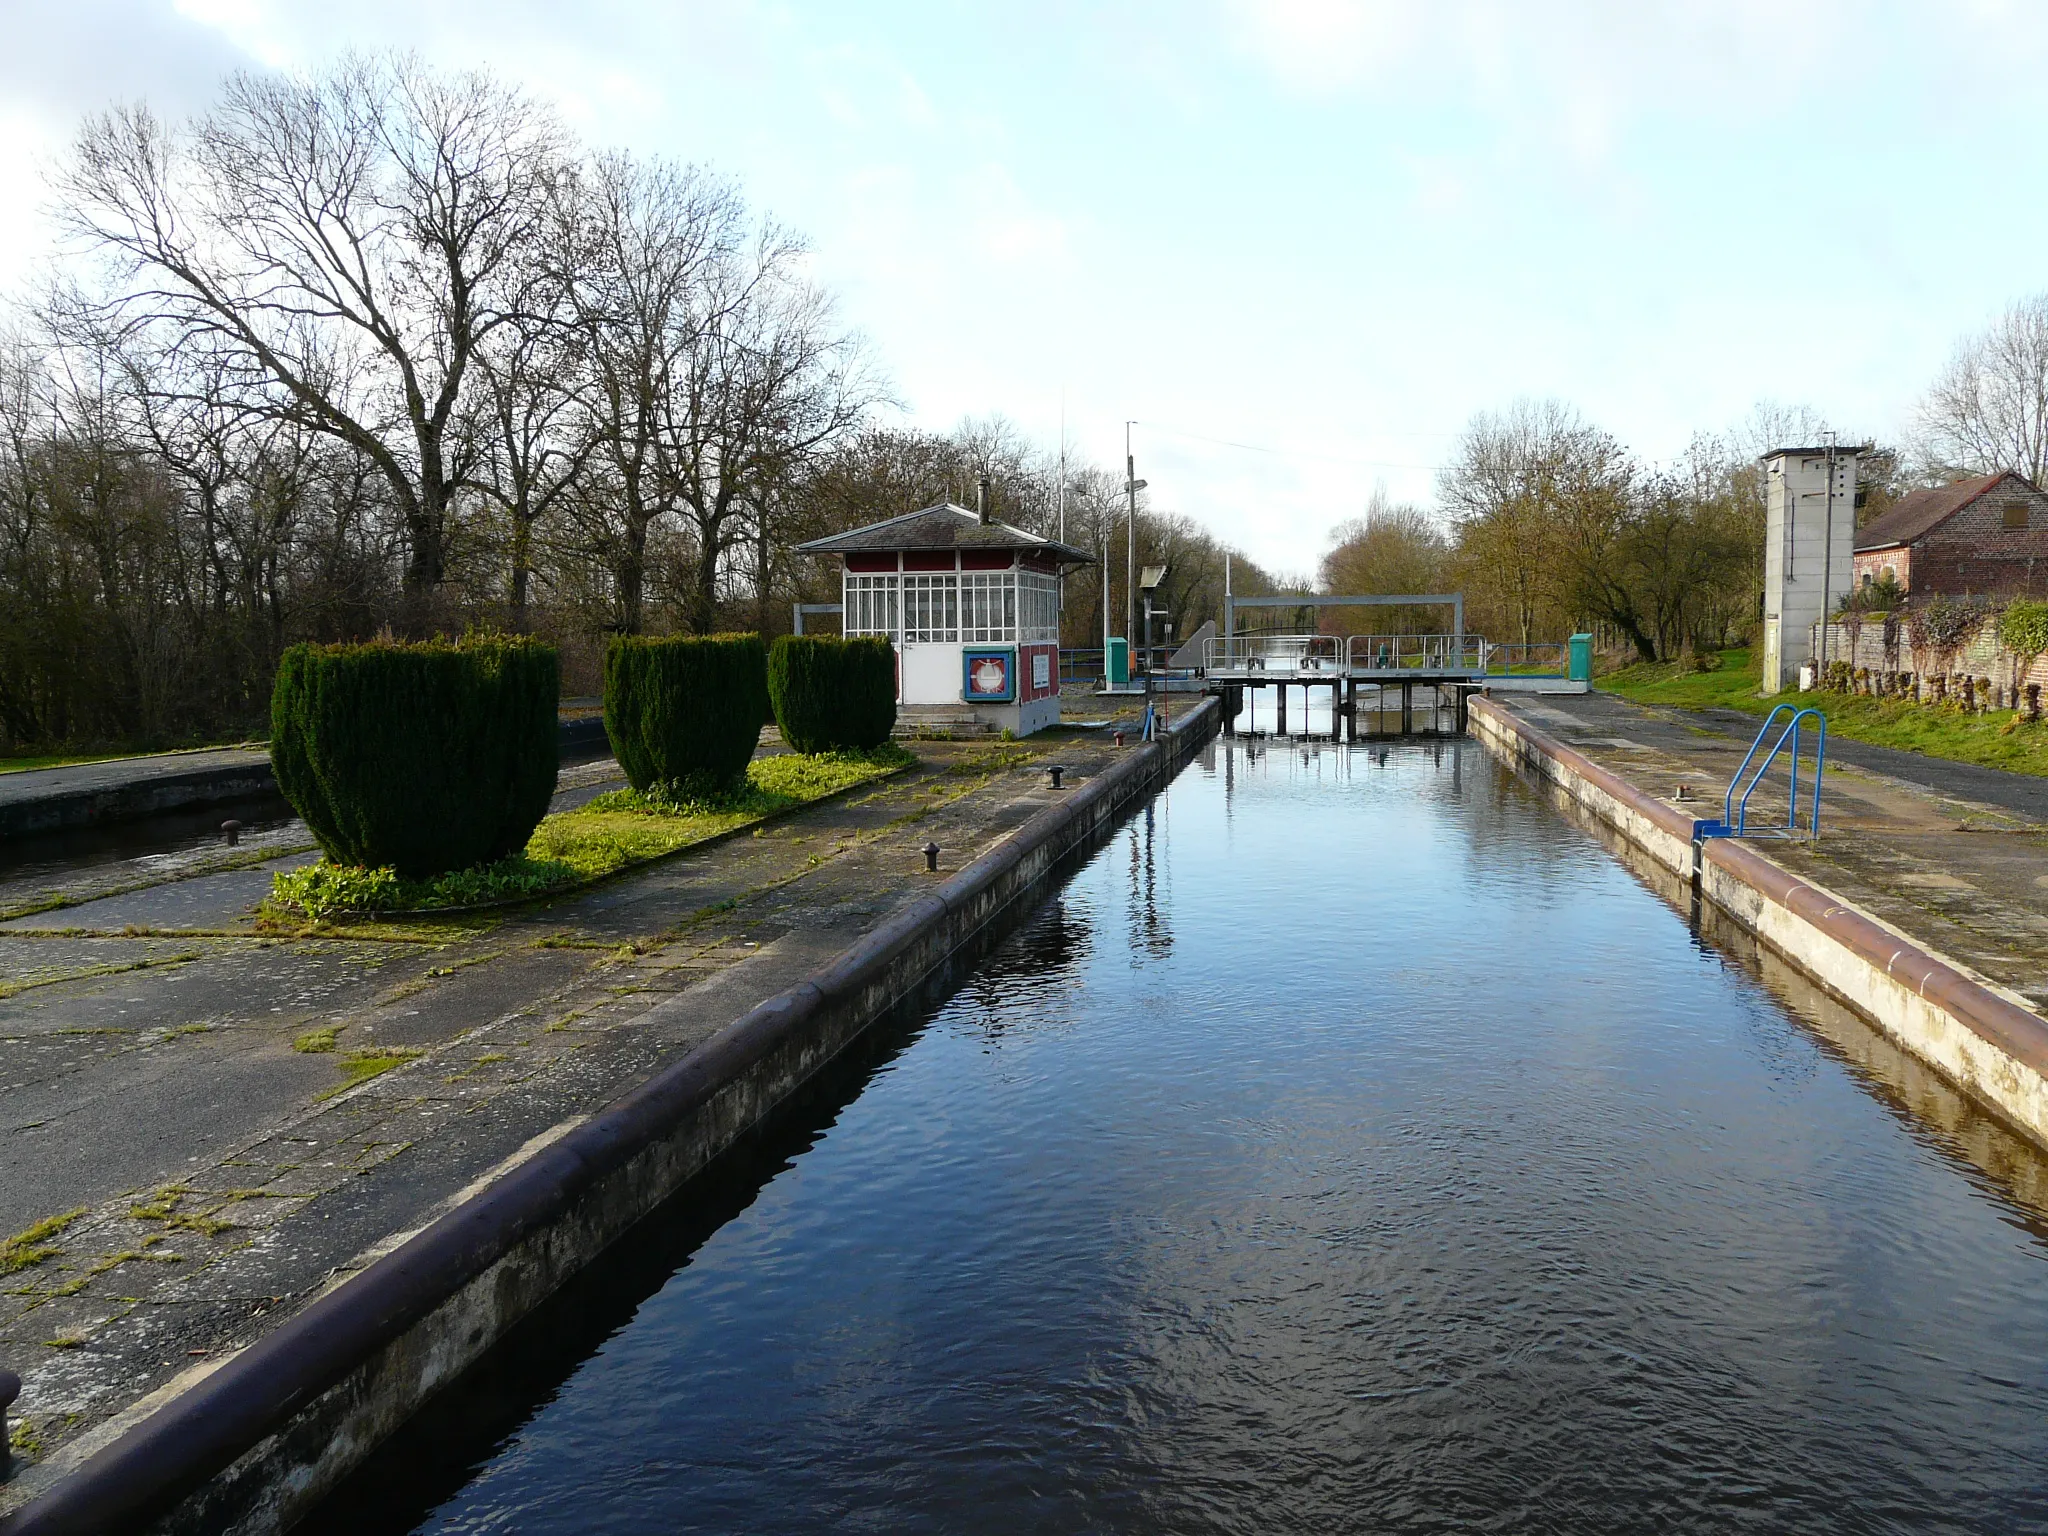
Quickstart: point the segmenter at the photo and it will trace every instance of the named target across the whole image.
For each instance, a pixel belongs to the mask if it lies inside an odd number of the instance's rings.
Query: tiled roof
[[[1961,479],[1941,488],[1918,488],[1857,533],[1854,548],[1864,551],[1910,544],[2007,480],[2029,491],[2037,489],[2023,477],[2009,471]]]
[[[942,503],[850,531],[798,545],[795,552],[809,554],[841,554],[870,551],[978,549],[1033,550],[1068,563],[1088,563],[1094,558],[1082,550],[1000,522],[983,523],[975,512],[951,503]]]

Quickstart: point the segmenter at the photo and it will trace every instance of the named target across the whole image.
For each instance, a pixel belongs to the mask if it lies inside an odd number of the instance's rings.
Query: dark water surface
[[[1302,751],[1236,744],[1189,770],[869,1076],[697,1219],[670,1223],[657,1271],[562,1309],[496,1378],[440,1412],[505,1420],[383,1461],[325,1514],[334,1529],[458,1532],[2004,1530],[2048,1527],[2048,1255],[2039,1219],[1888,1098],[1745,970],[1693,939],[1684,920],[1471,744]]]

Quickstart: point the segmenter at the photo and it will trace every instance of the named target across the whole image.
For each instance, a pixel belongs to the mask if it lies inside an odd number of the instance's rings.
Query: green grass
[[[912,755],[892,743],[868,753],[782,754],[750,763],[745,786],[733,794],[703,799],[676,799],[624,789],[600,795],[581,808],[548,816],[536,829],[523,854],[483,868],[457,872],[431,881],[404,881],[392,869],[356,869],[319,863],[273,877],[274,899],[318,920],[372,912],[428,912],[560,893],[894,773],[916,762]]]
[[[1636,664],[1598,678],[1599,687],[1640,703],[1685,709],[1731,708],[1764,717],[1775,704],[1791,703],[1819,709],[1827,719],[1830,732],[1846,738],[1942,759],[2048,777],[2048,724],[2022,725],[2008,709],[1968,715],[1957,709],[1817,690],[1768,698],[1759,694],[1760,670],[1752,667],[1748,649],[1722,651],[1720,670],[1698,673],[1687,663]]]
[[[1719,668],[1706,672],[1697,672],[1689,662],[1638,663],[1598,677],[1597,686],[1641,703],[1691,709],[1726,707],[1767,714],[1770,705],[1759,696],[1760,664],[1752,664],[1751,652],[1744,647],[1721,652]]]

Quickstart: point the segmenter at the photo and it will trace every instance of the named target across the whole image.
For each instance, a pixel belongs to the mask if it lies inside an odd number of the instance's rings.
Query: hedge
[[[887,639],[879,637],[839,638],[803,636],[778,637],[769,654],[767,681],[776,721],[785,742],[795,751],[809,753],[838,749],[871,750],[886,741],[895,722],[897,685],[895,651]]]
[[[271,754],[277,782],[334,864],[393,868],[405,879],[422,879],[491,862],[521,851],[550,804],[558,763],[559,662],[555,648],[531,639],[489,636],[414,644],[296,645],[283,654],[273,694]]]
[[[605,663],[604,720],[614,752],[635,791],[657,788],[683,795],[734,788],[745,772],[768,714],[765,647],[758,634],[667,638],[617,637],[608,648]]]

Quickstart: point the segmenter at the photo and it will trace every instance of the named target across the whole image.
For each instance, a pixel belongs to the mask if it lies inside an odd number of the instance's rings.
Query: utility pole
[[[1058,540],[1064,544],[1066,539],[1064,504],[1067,474],[1067,446],[1065,436],[1065,411],[1064,390],[1062,388],[1060,418],[1060,446],[1058,466],[1057,509]]]
[[[1110,685],[1109,655],[1111,634],[1111,582],[1110,569],[1111,547],[1109,530],[1103,527],[1100,531],[1100,540],[1102,583],[1102,608],[1103,676],[1105,689]]]
[[[1832,563],[1832,532],[1834,512],[1837,434],[1831,429],[1825,433],[1826,460],[1826,490],[1820,628],[1819,671],[1824,675],[1828,661]]]
[[[1135,540],[1136,494],[1149,483],[1136,478],[1134,459],[1131,446],[1131,431],[1134,421],[1126,420],[1127,471],[1127,550],[1125,635],[1128,643],[1135,628]]]

